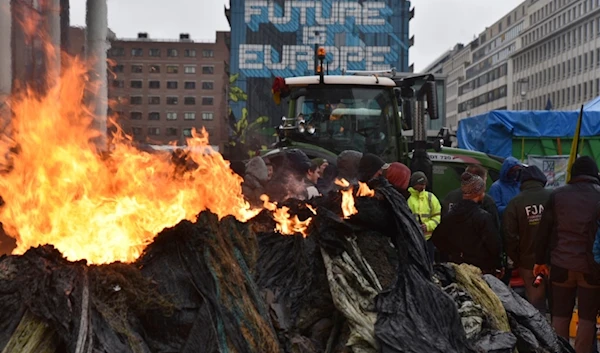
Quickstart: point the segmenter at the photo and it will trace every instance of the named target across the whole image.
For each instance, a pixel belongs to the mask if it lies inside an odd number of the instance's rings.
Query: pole
[[[580,137],[580,132],[582,123],[584,107],[582,104],[580,111],[571,147],[570,153],[567,170],[567,182],[569,182],[571,178],[571,170],[572,166],[578,155],[579,151]]]
[[[86,3],[87,10],[86,15],[87,33],[86,54],[88,60],[93,66],[90,72],[89,88],[87,92],[87,101],[91,106],[94,117],[94,123],[93,128],[99,132],[100,136],[95,143],[100,151],[105,151],[107,147],[107,116],[108,112],[107,69],[107,53],[108,47],[107,38],[108,34],[107,5],[106,0],[87,0]]]
[[[10,119],[10,111],[7,102],[12,90],[12,82],[13,78],[12,73],[12,49],[11,45],[12,29],[12,21],[11,0],[0,0],[0,125],[0,131],[4,131]]]

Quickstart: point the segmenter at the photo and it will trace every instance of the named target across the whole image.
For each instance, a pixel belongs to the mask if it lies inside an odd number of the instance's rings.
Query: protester
[[[242,192],[247,201],[253,206],[258,207],[262,206],[262,202],[260,199],[261,195],[265,194],[265,184],[268,180],[268,168],[264,161],[261,157],[254,157],[246,164],[245,171],[244,180],[242,183]]]
[[[429,256],[431,261],[434,262],[435,248],[430,239],[434,230],[435,230],[440,223],[441,217],[441,206],[436,196],[432,193],[425,190],[429,180],[423,172],[418,171],[413,173],[410,179],[410,186],[408,190],[410,196],[408,199],[408,205],[412,212],[417,216],[427,242]]]
[[[485,182],[478,176],[466,172],[461,175],[461,188],[463,195],[463,199],[455,205],[434,232],[432,238],[433,243],[441,253],[447,257],[450,262],[460,264],[465,263],[478,267],[486,274],[498,275],[501,266],[500,259],[501,246],[497,235],[498,231],[495,227],[492,215],[479,206],[485,195]]]
[[[268,158],[264,158],[265,163],[267,167],[268,173],[267,180],[271,180],[273,176],[274,171],[274,167],[270,160]]]
[[[327,160],[322,158],[315,158],[311,161],[317,164],[319,173],[321,175],[323,175],[325,169],[329,164]]]
[[[546,302],[545,295],[546,287],[544,282],[540,283],[536,288],[533,284],[535,278],[532,271],[535,263],[534,241],[544,210],[544,206],[550,198],[551,190],[545,188],[547,179],[543,172],[536,166],[523,167],[521,175],[520,193],[510,201],[503,215],[503,227],[506,252],[513,262],[524,282],[527,300],[542,313],[546,314]]]
[[[389,164],[386,164],[381,158],[374,154],[368,153],[365,153],[360,160],[358,170],[358,181],[365,183],[382,175],[384,171],[389,167]]]
[[[317,182],[317,188],[320,194],[325,195],[334,189],[335,181],[338,176],[338,170],[336,166],[332,164],[328,164],[326,168],[324,169],[323,173]]]
[[[577,159],[571,167],[571,180],[566,185],[553,190],[545,207],[535,241],[535,265],[533,271],[534,276],[542,275],[546,277],[550,276],[552,303],[552,324],[557,334],[565,339],[569,339],[569,329],[576,298],[577,300],[579,321],[575,341],[575,349],[577,353],[590,353],[595,337],[596,317],[599,309],[600,285],[598,268],[593,260],[593,245],[597,228],[597,205],[600,201],[600,183],[597,164],[592,158],[585,156]]]
[[[405,165],[398,162],[394,162],[389,165],[385,173],[386,180],[387,179],[397,191],[407,199],[409,198],[410,194],[408,190],[411,174],[410,169]]]
[[[351,184],[357,184],[358,180],[358,172],[360,161],[363,156],[364,155],[360,152],[352,150],[347,150],[340,153],[337,159],[338,177],[340,179],[344,179]]]
[[[461,188],[458,188],[450,192],[449,192],[442,202],[442,219],[446,216],[452,207],[463,199]],[[487,194],[486,194],[480,206],[486,211],[491,214],[494,219],[497,228],[500,229],[500,221],[496,204],[493,198]],[[479,176],[486,183],[488,176],[488,172],[486,168],[480,165],[472,164],[465,169],[465,172]]]
[[[307,193],[307,199],[311,199],[314,197],[320,196],[319,192],[316,185],[320,177],[319,166],[316,162],[312,161],[309,169],[306,175],[305,181]]]
[[[520,177],[520,171],[522,167],[521,163],[515,157],[507,157],[501,167],[499,179],[493,183],[489,190],[489,194],[495,201],[500,219],[501,219],[504,211],[509,201],[517,195],[520,191],[520,185],[519,181]]]

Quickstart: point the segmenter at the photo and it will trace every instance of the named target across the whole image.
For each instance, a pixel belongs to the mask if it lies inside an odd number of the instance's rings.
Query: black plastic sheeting
[[[203,211],[195,223],[185,221],[160,233],[136,263],[88,266],[83,262],[68,262],[52,245],[31,249],[21,256],[5,256],[0,259],[0,351],[4,348],[27,310],[56,330],[60,343],[59,352],[74,353],[80,326],[84,283],[89,283],[89,315],[91,323],[87,349],[96,353],[144,353],[148,352],[208,353],[229,351],[238,353],[279,352],[279,345],[252,273],[258,252],[256,238],[247,226],[230,217],[218,220],[216,215]]]
[[[380,202],[378,208],[380,213],[392,212],[385,229],[381,233],[392,239],[398,255],[397,279],[390,289],[383,291],[376,299],[377,321],[375,327],[375,331],[382,353],[402,352],[438,352],[442,353],[465,352],[476,352],[475,348],[467,341],[457,309],[452,299],[441,290],[432,280],[433,270],[428,260],[425,241],[422,232],[405,199],[384,179],[380,178],[372,181],[369,186],[376,191],[376,195]],[[369,215],[374,213],[363,210],[360,203],[357,203],[358,215],[361,223],[371,228],[381,228]]]
[[[517,348],[520,353],[536,353],[541,352],[564,353],[576,353],[569,343],[557,335],[546,318],[526,300],[512,290],[495,277],[490,275],[484,275],[484,278],[496,295],[498,296],[504,307],[508,316],[512,332],[517,338]]]

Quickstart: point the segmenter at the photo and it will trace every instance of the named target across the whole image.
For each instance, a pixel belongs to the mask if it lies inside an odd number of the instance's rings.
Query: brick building
[[[118,39],[112,42],[108,56],[111,61],[113,74],[109,78],[109,99],[116,103],[112,108],[125,132],[132,135],[136,141],[162,145],[175,142],[179,145],[185,145],[186,137],[190,136],[193,128],[199,129],[203,127],[208,131],[211,145],[222,148],[227,139],[227,99],[229,51],[227,45],[229,38],[229,32],[217,32],[216,42],[195,42],[186,34],[181,34],[178,40],[151,40],[146,33],[139,33],[136,39]]]

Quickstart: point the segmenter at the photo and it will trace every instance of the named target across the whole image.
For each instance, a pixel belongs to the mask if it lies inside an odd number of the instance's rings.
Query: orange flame
[[[369,188],[367,184],[365,183],[359,182],[359,187],[357,192],[357,196],[363,196],[372,197],[375,195],[375,191]]]
[[[353,194],[353,189],[348,181],[344,179],[336,179],[335,184],[345,189],[341,189],[342,197],[342,210],[344,218],[347,219],[358,212],[355,206],[355,202]]]
[[[286,235],[293,235],[299,233],[305,237],[308,236],[308,228],[312,220],[312,216],[304,221],[300,221],[299,217],[296,215],[292,217],[289,213],[289,208],[285,206],[278,208],[276,203],[269,201],[268,195],[262,195],[261,199],[263,202],[263,207],[273,213],[273,219],[277,222],[276,229],[279,233]],[[311,210],[313,214],[316,214],[316,210],[308,204],[307,207]]]
[[[41,95],[29,90],[11,98],[10,104],[13,115],[11,123],[12,136],[1,136],[0,147],[5,155],[0,154],[0,162],[11,168],[0,177],[0,194],[6,203],[0,210],[0,220],[8,233],[17,240],[16,254],[21,254],[31,247],[51,243],[70,260],[84,259],[97,264],[118,261],[133,262],[161,229],[173,226],[184,219],[193,220],[200,211],[209,209],[220,217],[233,214],[239,221],[247,221],[261,210],[252,210],[241,194],[242,179],[229,168],[229,163],[209,147],[207,134],[203,131],[189,139],[190,157],[198,166],[195,170],[177,174],[169,155],[150,154],[136,150],[122,134],[117,134],[112,141],[113,148],[109,157],[103,158],[91,141],[99,134],[90,128],[93,118],[82,101],[86,85],[86,66],[74,59],[63,69],[60,82]]]

